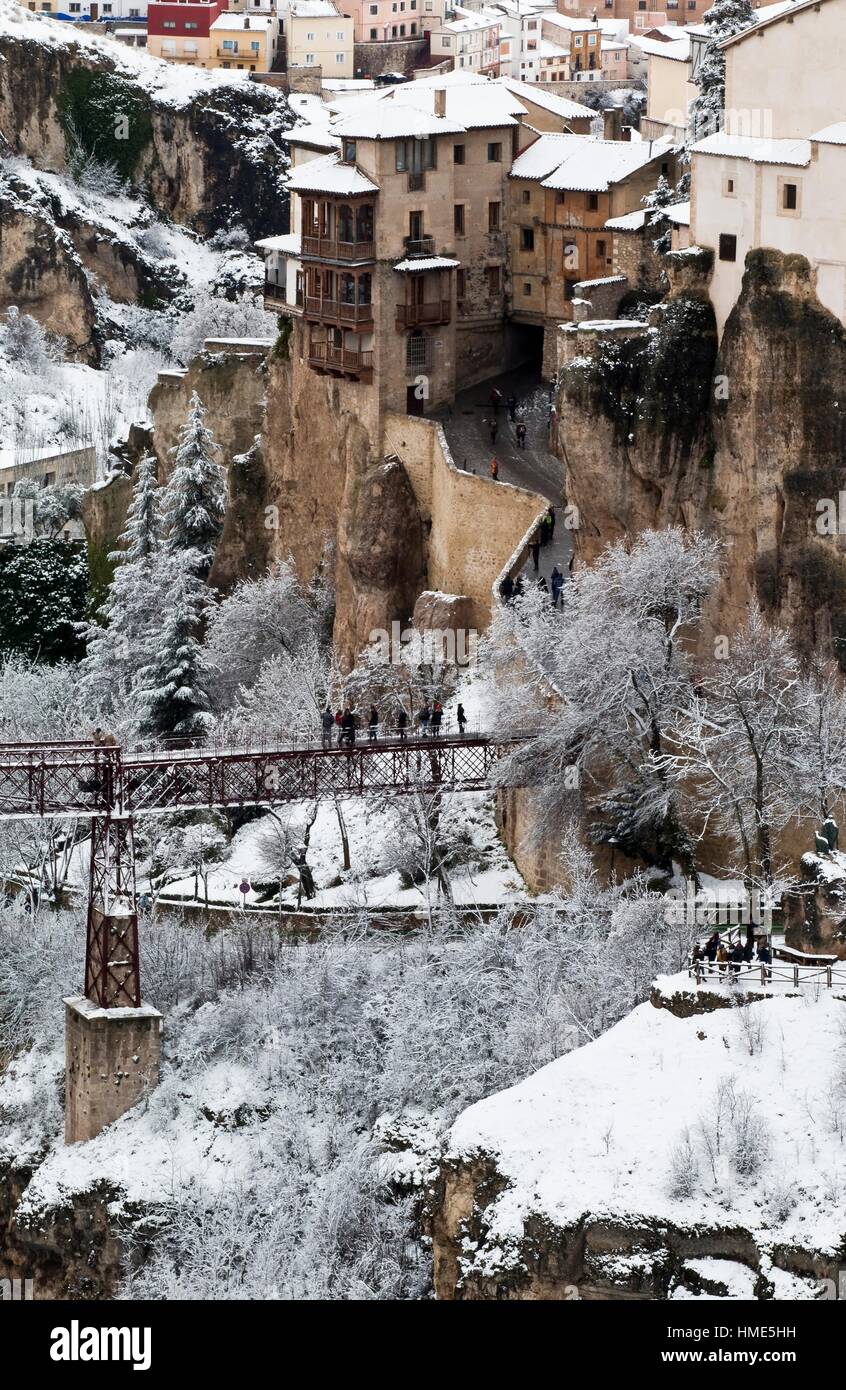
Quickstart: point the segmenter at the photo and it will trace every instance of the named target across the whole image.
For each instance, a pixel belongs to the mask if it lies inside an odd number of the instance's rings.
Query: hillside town
[[[0,1300],[45,1305],[48,1357],[188,1368],[163,1342],[185,1316],[207,1358],[251,1303],[567,1302],[580,1340],[619,1326],[628,1366],[676,1364],[683,1340],[710,1339],[703,1360],[810,1364],[820,1345],[793,1307],[844,1297],[846,1071],[846,565],[846,188],[845,0],[554,0],[0,0]]]

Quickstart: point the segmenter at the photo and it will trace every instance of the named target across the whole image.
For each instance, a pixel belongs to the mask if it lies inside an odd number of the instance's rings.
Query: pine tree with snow
[[[698,140],[721,129],[723,124],[725,93],[725,57],[719,43],[755,23],[755,13],[749,0],[716,0],[715,5],[702,17],[709,31],[709,37],[697,79],[698,93],[690,107],[689,118],[691,139]]]
[[[134,487],[119,548],[108,556],[115,566],[114,576],[98,621],[89,622],[86,630],[87,654],[81,666],[83,684],[97,704],[105,710],[120,710],[132,706],[140,669],[150,660],[158,639],[160,606],[160,585],[157,570],[163,539],[161,491],[156,477],[156,458],[146,453],[138,463]]]
[[[655,188],[642,199],[646,212],[646,223],[653,233],[653,247],[656,253],[662,254],[668,252],[671,246],[671,225],[664,213],[665,209],[676,201],[676,196],[666,177],[662,173]]]
[[[210,591],[198,574],[201,557],[196,550],[166,552],[158,561],[156,567],[159,580],[159,607],[156,647],[151,659],[140,672],[138,695],[143,708],[141,723],[144,732],[163,735],[194,735],[203,733],[209,724],[208,668],[201,644],[197,637],[212,601]]]
[[[222,531],[225,509],[225,472],[215,459],[217,448],[211,432],[205,425],[205,410],[196,391],[191,398],[188,418],[173,452],[175,466],[165,488],[164,508],[167,549],[171,551],[191,551],[195,553],[196,573],[206,579],[211,568],[215,549]]]

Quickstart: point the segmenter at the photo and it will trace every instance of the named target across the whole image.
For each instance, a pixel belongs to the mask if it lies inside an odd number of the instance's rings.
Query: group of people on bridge
[[[337,747],[351,748],[355,745],[357,733],[362,723],[355,709],[348,706],[334,712],[327,703],[321,717],[322,745],[324,749],[332,749],[333,739],[337,735]],[[404,706],[400,705],[395,718],[395,724],[383,729],[379,711],[375,704],[371,705],[366,725],[369,743],[377,742],[382,729],[384,738],[396,737],[401,743],[406,741],[411,720]],[[443,706],[439,699],[431,703],[426,701],[415,716],[420,737],[440,737],[444,718]],[[464,736],[468,720],[463,704],[459,703],[456,710],[456,719],[459,735]]]

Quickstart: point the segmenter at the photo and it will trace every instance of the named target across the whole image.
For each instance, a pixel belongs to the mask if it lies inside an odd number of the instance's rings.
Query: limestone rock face
[[[811,953],[833,955],[846,960],[846,854],[836,851],[830,855],[804,854],[800,860],[801,873],[799,886],[784,895],[785,942],[791,948]]]
[[[49,331],[67,338],[69,357],[88,362],[95,362],[97,354],[94,338],[96,311],[86,275],[68,238],[50,221],[12,196],[0,193],[0,313],[14,305],[38,320]]]
[[[401,462],[383,460],[348,478],[344,508],[339,536],[338,601],[347,598],[347,631],[339,635],[354,646],[366,644],[372,629],[389,631],[393,620],[404,621],[411,614],[417,594],[425,583],[426,568],[423,526],[410,482]]]
[[[465,595],[447,594],[426,589],[418,597],[414,607],[413,624],[419,631],[450,631],[456,633],[460,631],[469,631],[473,625],[473,600]]]
[[[259,85],[247,83],[213,89],[182,107],[137,88],[151,117],[150,137],[140,155],[134,177],[159,212],[207,234],[238,219],[254,238],[278,231],[288,204],[281,177],[289,164],[281,139],[295,118],[284,97]],[[0,135],[10,151],[30,158],[37,168],[65,172],[67,159],[66,140],[58,112],[69,81],[80,68],[132,78],[132,64],[116,62],[69,31],[50,43],[7,35],[0,36]]]
[[[712,630],[731,633],[753,598],[773,617],[788,624],[801,646],[831,652],[846,631],[846,535],[823,533],[819,505],[827,498],[836,507],[846,483],[843,460],[846,443],[846,330],[817,300],[809,264],[803,258],[761,248],[748,255],[741,295],[727,322],[719,352],[703,277],[707,268],[691,257],[673,277],[671,297],[654,315],[654,329],[630,341],[580,333],[565,341],[565,360],[559,391],[559,449],[565,462],[567,499],[579,508],[582,526],[574,533],[580,563],[590,563],[609,541],[632,537],[645,528],[676,524],[713,531],[725,542],[723,580],[710,614]]]

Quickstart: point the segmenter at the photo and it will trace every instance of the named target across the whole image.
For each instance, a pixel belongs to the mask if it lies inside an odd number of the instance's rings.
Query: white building
[[[723,44],[726,60],[726,131],[710,135],[692,147],[691,243],[714,250],[711,296],[721,331],[740,290],[746,256],[754,248],[769,247],[806,257],[814,270],[818,297],[846,325],[846,127],[842,84],[846,70],[846,0],[795,0]]]
[[[500,17],[496,12],[483,9],[477,13],[456,6],[453,18],[440,24],[432,30],[430,37],[430,49],[433,60],[441,62],[451,60],[453,68],[498,77],[500,69]]]

